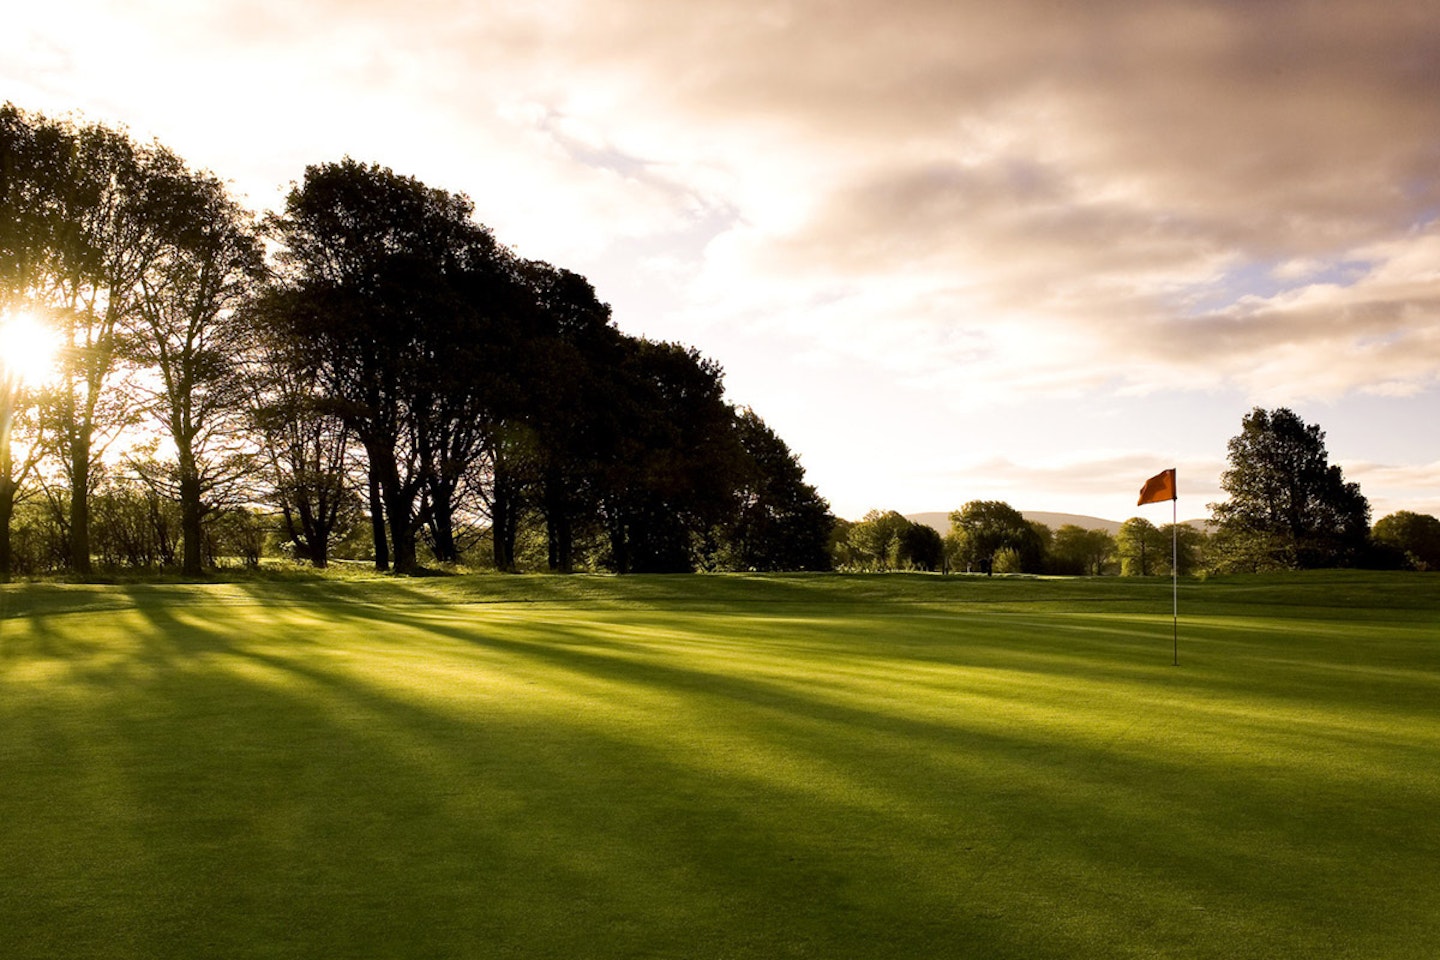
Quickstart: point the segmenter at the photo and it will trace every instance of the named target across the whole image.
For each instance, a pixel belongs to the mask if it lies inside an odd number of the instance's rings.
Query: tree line
[[[354,159],[309,166],[280,209],[260,218],[240,206],[214,174],[196,171],[160,143],[138,144],[124,130],[27,113],[9,104],[0,109],[0,311],[28,311],[56,330],[61,346],[56,378],[40,385],[5,380],[5,402],[14,431],[0,447],[0,570],[66,568],[85,576],[96,563],[175,564],[195,575],[221,551],[258,557],[270,522],[293,557],[324,567],[338,551],[368,557],[378,569],[414,574],[427,562],[487,561],[506,571],[533,555],[553,570],[825,569],[833,518],[791,451],[757,414],[725,401],[721,368],[689,346],[626,336],[585,277],[541,261],[521,258],[476,220],[470,199]]]
[[[856,522],[836,521],[786,444],[752,411],[725,402],[722,369],[689,346],[626,336],[583,275],[514,253],[477,221],[471,199],[351,158],[308,167],[279,210],[260,217],[242,208],[214,174],[194,170],[160,143],[139,144],[123,130],[25,112],[0,106],[0,314],[28,312],[53,328],[61,344],[57,375],[47,383],[22,383],[0,365],[0,574],[109,566],[177,566],[192,576],[224,554],[252,562],[277,545],[296,559],[323,567],[334,557],[363,558],[379,569],[414,574],[427,562],[620,571],[903,569],[1100,575],[1170,573],[1172,532],[1180,573],[1357,565],[1440,569],[1440,520],[1404,511],[1371,524],[1369,502],[1327,459],[1323,431],[1286,409],[1252,411],[1229,446],[1229,465],[1208,531],[1130,518],[1115,535],[1068,525],[1052,531],[999,501],[972,501],[953,513],[947,534],[879,510]]]
[[[855,524],[840,520],[830,545],[837,568],[860,570],[911,570],[1068,575],[1180,575],[1333,567],[1440,570],[1440,518],[1401,510],[1370,525],[1370,506],[1357,484],[1346,481],[1340,468],[1329,463],[1322,430],[1287,408],[1255,408],[1242,419],[1241,432],[1228,443],[1228,467],[1220,481],[1228,499],[1209,505],[1212,521],[1202,527],[1186,524],[1158,526],[1143,517],[1128,518],[1115,533],[1068,524],[1055,529],[1029,520],[1004,501],[972,501],[950,514],[947,535],[892,511],[872,511]]]
[[[944,534],[922,522],[913,521],[895,511],[872,510],[859,522],[838,521],[832,541],[832,556],[836,569],[879,572],[897,570],[991,574],[1021,573],[1063,576],[1138,575],[1170,574],[1172,563],[1172,526],[1157,526],[1140,516],[1124,521],[1116,534],[1068,523],[1055,528],[1027,518],[1005,501],[983,500],[968,502],[949,515],[949,530]],[[1206,531],[1181,523],[1177,531],[1179,572],[1187,575],[1205,568]]]

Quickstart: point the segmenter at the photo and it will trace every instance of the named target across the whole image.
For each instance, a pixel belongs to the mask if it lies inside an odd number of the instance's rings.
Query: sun
[[[52,329],[25,312],[0,316],[0,376],[18,383],[40,384],[50,378],[54,373],[55,361],[60,345],[59,335]]]

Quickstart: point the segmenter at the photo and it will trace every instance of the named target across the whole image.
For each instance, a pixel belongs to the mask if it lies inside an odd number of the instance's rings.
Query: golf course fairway
[[[11,958],[907,958],[1199,958],[1429,960],[1440,956],[1440,574],[1334,572],[1211,579],[1180,584],[1179,666],[1173,665],[1169,580],[882,576],[278,578],[190,583],[0,585],[0,956]]]

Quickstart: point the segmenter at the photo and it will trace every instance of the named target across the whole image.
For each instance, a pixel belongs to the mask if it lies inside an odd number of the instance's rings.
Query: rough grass
[[[1181,584],[1181,667],[1172,667],[1169,582],[912,577],[635,577],[274,578],[207,584],[11,584],[0,591],[0,952],[9,957],[1301,958],[1436,958],[1440,943],[1440,578],[1336,573]]]

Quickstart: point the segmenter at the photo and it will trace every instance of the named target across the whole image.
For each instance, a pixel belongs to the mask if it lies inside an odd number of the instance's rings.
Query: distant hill
[[[1041,511],[1020,511],[1027,521],[1042,523],[1054,531],[1065,525],[1073,525],[1089,530],[1103,530],[1112,535],[1117,534],[1123,523],[1091,516]],[[950,527],[948,510],[947,512],[928,512],[906,515],[907,519],[915,523],[922,523],[933,527],[943,535],[948,534]],[[1198,529],[1208,531],[1209,525],[1205,520],[1191,519],[1183,522]],[[1162,522],[1156,526],[1164,526]]]

